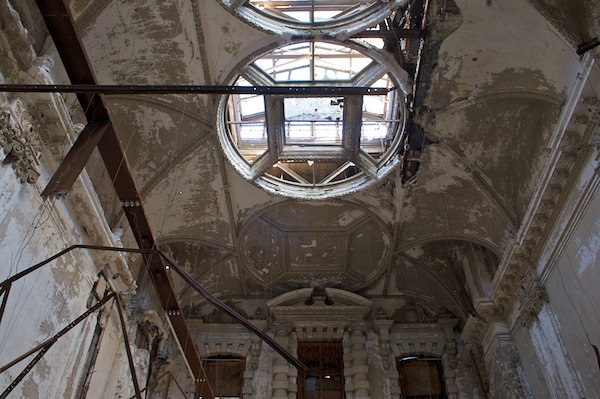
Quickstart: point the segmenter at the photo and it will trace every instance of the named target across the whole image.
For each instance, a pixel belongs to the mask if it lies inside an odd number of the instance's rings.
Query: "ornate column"
[[[244,373],[244,384],[242,390],[244,397],[251,398],[254,392],[252,381],[255,373],[258,368],[259,364],[260,349],[262,341],[256,334],[252,334],[251,339],[251,345],[248,354],[246,358],[246,365]]]
[[[398,384],[399,378],[398,372],[394,364],[395,360],[390,343],[390,329],[395,322],[392,320],[381,319],[375,321],[375,325],[378,327],[382,360],[382,365],[386,373],[390,386],[389,399],[398,399],[400,396],[400,388]]]
[[[289,399],[289,375],[290,367],[287,362],[283,357],[276,353],[274,354],[273,385],[273,399]],[[289,335],[291,331],[291,326],[286,323],[276,323],[272,326],[275,332],[275,337],[281,346],[287,348],[289,347]]]
[[[352,356],[352,361],[354,397],[355,399],[364,398],[370,398],[370,384],[368,376],[368,369],[366,345],[366,325],[363,323],[357,323],[349,326]]]
[[[298,370],[294,367],[289,367],[289,399],[296,399],[298,390]],[[290,333],[289,344],[288,349],[294,357],[298,358],[298,337],[295,330]]]
[[[454,328],[456,324],[456,319],[440,319],[438,322],[438,326],[444,330],[445,343],[442,355],[442,359],[444,382],[448,399],[458,399],[459,389],[456,382],[456,371],[458,362],[457,357],[457,345],[454,332]]]
[[[528,397],[524,388],[523,373],[520,369],[520,361],[519,356],[510,336],[508,327],[505,323],[497,322],[491,325],[483,342],[485,354],[485,362],[489,379],[489,395],[490,399],[503,399],[524,398]]]

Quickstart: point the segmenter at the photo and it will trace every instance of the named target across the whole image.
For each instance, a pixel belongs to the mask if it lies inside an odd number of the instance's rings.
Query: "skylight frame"
[[[350,35],[366,29],[380,22],[392,13],[395,9],[408,3],[408,0],[371,0],[368,6],[356,12],[349,12],[347,8],[340,5],[340,1],[335,0],[317,1],[327,5],[339,11],[334,17],[321,21],[310,21],[311,18],[300,20],[275,9],[273,13],[254,5],[250,1],[240,0],[218,0],[228,11],[261,29],[280,34],[289,34],[303,37],[321,35],[334,35],[341,34]],[[355,8],[360,8],[361,1],[353,1]],[[310,12],[310,10],[304,11],[297,9],[301,12]],[[295,8],[288,8],[289,12]]]
[[[239,84],[241,78],[245,84],[264,85],[267,81],[270,85],[288,87],[312,85],[318,86],[327,85],[338,87],[377,87],[380,82],[387,79],[394,90],[385,97],[393,106],[389,107],[385,116],[364,114],[364,119],[387,124],[387,129],[395,129],[390,137],[383,136],[361,142],[361,135],[363,119],[363,96],[353,95],[342,97],[344,105],[341,123],[341,141],[321,140],[286,140],[286,122],[284,102],[295,95],[264,95],[265,123],[267,131],[268,149],[261,153],[262,149],[256,150],[252,160],[245,156],[246,148],[238,148],[232,140],[226,123],[220,125],[220,135],[221,143],[229,160],[243,177],[270,192],[296,198],[325,198],[357,191],[386,175],[398,162],[396,151],[404,137],[404,127],[406,119],[406,87],[410,87],[405,80],[406,74],[388,55],[361,43],[321,41],[315,45],[338,46],[348,46],[347,52],[357,52],[369,60],[367,66],[355,73],[351,80],[327,81],[276,81],[264,71],[256,61],[260,56],[251,57],[242,68],[236,68],[239,74],[231,76],[232,84]],[[303,163],[318,164],[320,178],[314,181],[314,171],[311,179],[297,171],[308,169]],[[223,116],[231,103],[226,95],[220,103],[219,112]],[[281,52],[288,45],[265,51],[266,59],[272,58],[274,52]],[[306,46],[311,43],[300,44],[294,42],[293,46],[302,45]],[[263,140],[258,145],[264,144]]]

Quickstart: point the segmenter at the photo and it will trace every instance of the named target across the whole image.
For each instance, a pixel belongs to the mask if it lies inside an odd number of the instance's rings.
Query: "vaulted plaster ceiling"
[[[422,134],[419,172],[405,182],[399,168],[365,191],[326,201],[298,201],[270,195],[239,176],[223,155],[215,129],[217,96],[195,95],[120,95],[105,98],[160,246],[174,256],[195,278],[224,300],[251,303],[245,313],[252,314],[260,303],[289,290],[317,285],[350,290],[375,300],[390,317],[399,302],[411,297],[439,312],[441,306],[463,319],[468,313],[461,299],[461,290],[445,259],[493,270],[523,219],[539,179],[548,152],[546,147],[566,98],[580,68],[580,60],[574,53],[575,44],[598,32],[598,6],[592,1],[456,1],[432,2],[414,121]],[[266,47],[287,43],[291,39],[254,28],[222,7],[216,0],[142,1],[72,1],[81,36],[100,84],[223,84],[239,63]],[[96,158],[87,167],[103,195],[102,200],[113,225],[126,225]],[[193,317],[202,317],[202,301],[177,281],[183,304]],[[568,15],[557,15],[561,9],[578,9]],[[467,255],[474,251],[483,255],[478,260]]]

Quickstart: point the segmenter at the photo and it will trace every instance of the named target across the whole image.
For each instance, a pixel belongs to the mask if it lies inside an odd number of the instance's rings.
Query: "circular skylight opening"
[[[297,35],[310,35],[346,33],[353,33],[370,27],[381,21],[400,5],[406,4],[406,0],[300,0],[288,0],[284,1],[274,0],[219,0],[221,4],[235,14],[261,28],[270,30],[279,33],[291,33]]]
[[[241,175],[269,192],[295,198],[320,199],[342,195],[360,190],[381,179],[399,163],[398,150],[404,138],[405,114],[405,73],[387,54],[353,43],[339,44],[321,41],[295,43],[268,51],[237,69],[242,72],[228,82],[246,93],[223,96],[219,106],[219,137],[228,159]]]

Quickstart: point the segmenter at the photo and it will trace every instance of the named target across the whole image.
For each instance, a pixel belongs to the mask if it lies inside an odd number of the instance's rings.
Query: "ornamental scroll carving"
[[[0,109],[0,146],[4,154],[4,164],[10,163],[21,183],[35,184],[40,175],[37,169],[42,147],[41,142],[35,130],[33,122],[20,101],[15,101],[8,107],[4,107]]]
[[[540,284],[538,279],[533,272],[529,271],[521,280],[517,293],[520,304],[519,315],[517,321],[524,327],[529,327],[536,320],[537,316],[543,305],[547,300],[547,296],[544,288]]]

